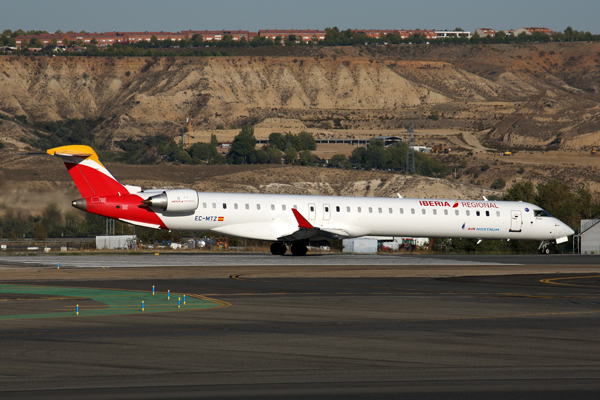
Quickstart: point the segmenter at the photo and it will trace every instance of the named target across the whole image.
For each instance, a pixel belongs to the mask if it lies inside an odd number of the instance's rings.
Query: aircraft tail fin
[[[116,180],[113,176],[100,161],[96,153],[91,147],[82,145],[70,145],[50,149],[45,153],[61,158],[79,191],[83,198],[102,196],[119,195],[129,194],[128,189]]]

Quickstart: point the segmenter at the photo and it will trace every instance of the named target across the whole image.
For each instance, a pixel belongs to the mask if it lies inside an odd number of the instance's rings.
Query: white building
[[[471,32],[467,31],[457,31],[439,30],[435,30],[435,33],[438,39],[440,39],[452,37],[463,37],[470,38],[471,36]]]
[[[579,244],[580,254],[600,254],[600,219],[589,219],[585,220],[581,220],[580,234],[573,239],[576,241],[579,239]]]

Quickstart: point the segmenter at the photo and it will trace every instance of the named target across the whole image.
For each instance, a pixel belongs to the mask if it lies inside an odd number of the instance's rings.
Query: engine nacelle
[[[168,212],[176,212],[195,211],[198,207],[199,203],[198,194],[195,190],[187,189],[178,189],[174,190],[166,190],[162,193],[151,197],[141,202],[152,207],[160,208]]]

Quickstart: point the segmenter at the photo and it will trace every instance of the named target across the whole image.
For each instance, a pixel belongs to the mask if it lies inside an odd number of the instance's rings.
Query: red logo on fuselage
[[[446,201],[419,201],[419,204],[422,206],[441,207],[451,207],[451,205]],[[456,207],[457,203],[454,207]]]
[[[437,207],[449,207],[456,208],[460,206],[467,208],[499,208],[498,205],[492,202],[460,202],[456,201],[452,206],[448,201],[435,201],[423,200],[418,203],[422,206]]]

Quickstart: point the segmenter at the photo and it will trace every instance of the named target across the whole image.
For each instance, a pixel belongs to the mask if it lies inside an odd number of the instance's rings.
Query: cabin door
[[[514,211],[511,211],[511,223],[510,232],[521,232],[522,228],[522,216],[521,211],[516,210],[512,210]]]

